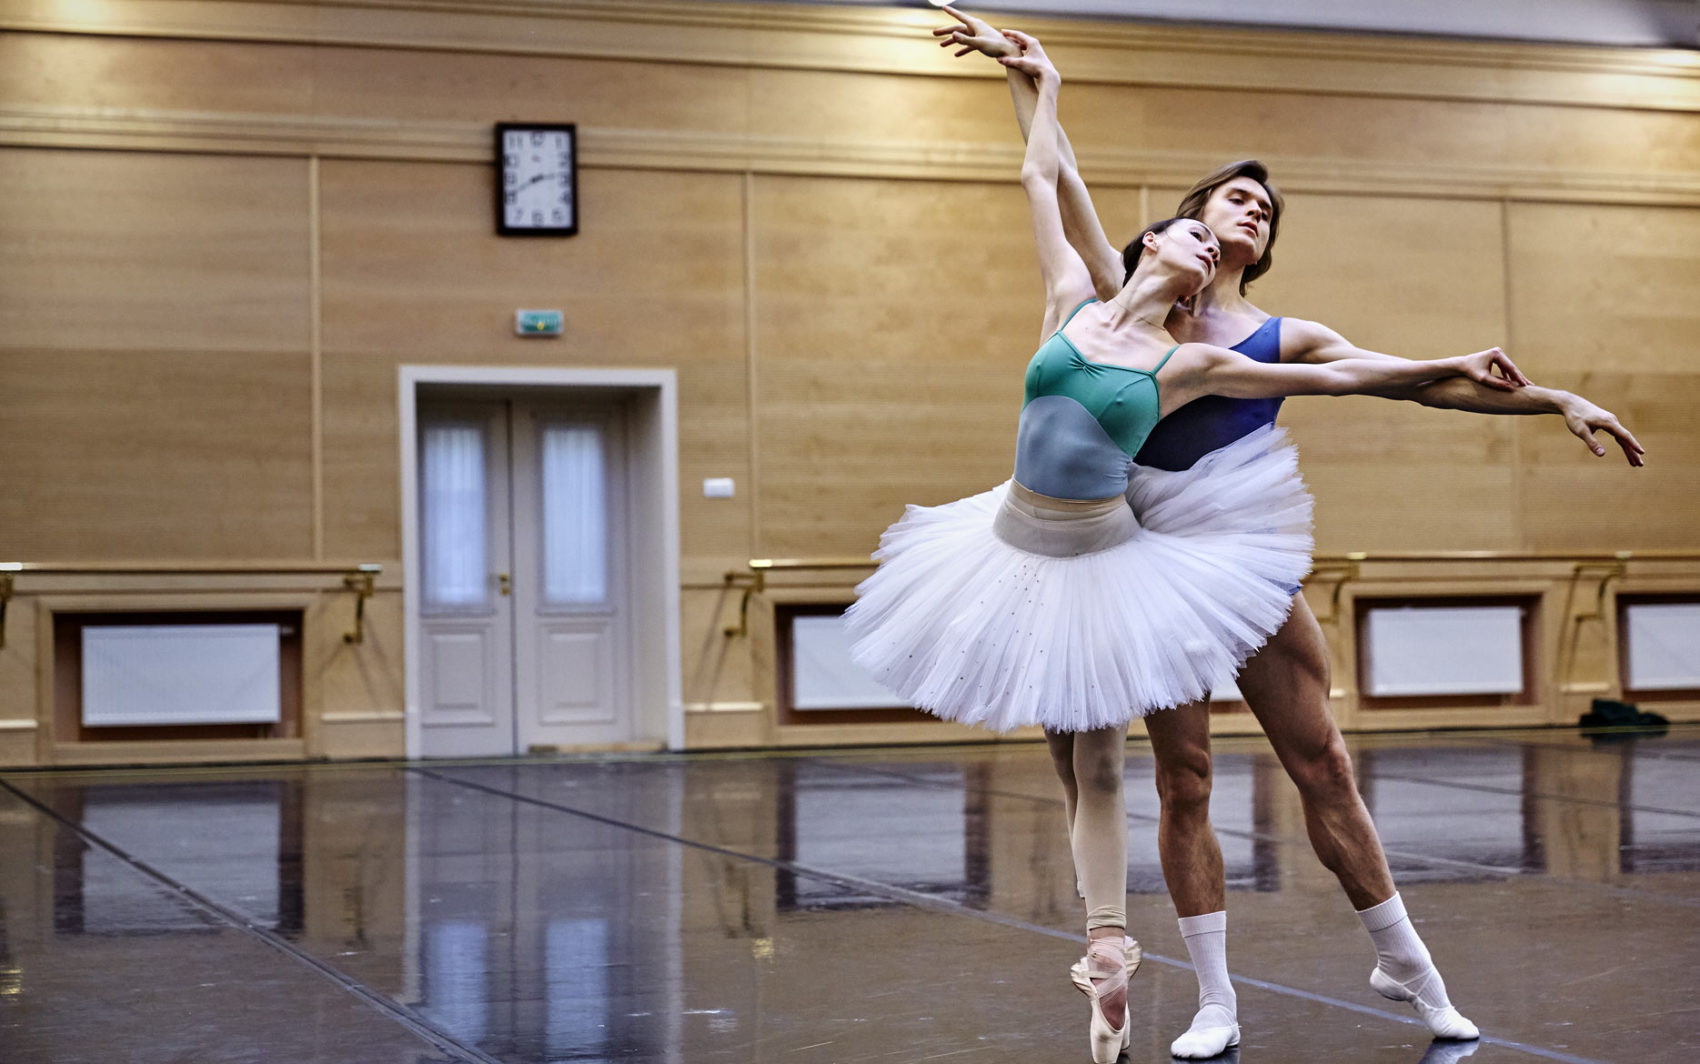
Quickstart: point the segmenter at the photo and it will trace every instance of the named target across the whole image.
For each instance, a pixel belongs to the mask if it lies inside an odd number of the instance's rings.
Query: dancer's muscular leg
[[[1199,985],[1198,1008],[1189,1029],[1171,1044],[1172,1055],[1185,1059],[1214,1058],[1239,1041],[1236,996],[1227,970],[1225,892],[1222,854],[1208,817],[1212,777],[1208,702],[1198,702],[1150,715],[1145,719],[1156,763],[1156,780],[1161,802],[1159,846],[1164,874]]]
[[[1328,708],[1329,669],[1326,645],[1320,628],[1302,595],[1297,595],[1289,619],[1257,656],[1244,666],[1237,682],[1287,772],[1299,789],[1310,841],[1321,862],[1337,877],[1370,934],[1377,953],[1377,967],[1371,978],[1372,987],[1388,998],[1410,1001],[1433,1033],[1442,1038],[1476,1039],[1477,1027],[1451,1006],[1441,977],[1396,892],[1380,841],[1357,788],[1351,760]]]
[[[1155,759],[1155,781],[1160,798],[1159,851],[1166,884],[1179,917],[1193,917],[1224,909],[1224,870],[1222,854],[1208,815],[1212,778],[1208,702],[1197,702],[1148,715],[1144,720]]]
[[[1288,775],[1298,788],[1309,838],[1318,858],[1338,879],[1355,909],[1363,910],[1392,898],[1395,888],[1377,832],[1357,788],[1352,761],[1329,710],[1329,657],[1322,631],[1302,594],[1296,596],[1288,619],[1261,651],[1244,665],[1237,682]]]

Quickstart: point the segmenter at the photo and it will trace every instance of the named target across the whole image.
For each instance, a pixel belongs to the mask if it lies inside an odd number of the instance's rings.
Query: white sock
[[[1398,986],[1378,985],[1378,977],[1372,977],[1372,985],[1385,996],[1411,1001],[1432,1032],[1439,1037],[1473,1039],[1478,1037],[1478,1029],[1451,1005],[1442,979],[1428,951],[1409,918],[1399,894],[1395,893],[1389,900],[1357,913],[1376,946],[1377,970]]]
[[[1395,894],[1388,900],[1358,913],[1375,946],[1379,968],[1397,980],[1406,982],[1422,974],[1433,965],[1431,955],[1412,925],[1399,894]],[[1437,976],[1434,982],[1439,994],[1439,1001],[1430,1003],[1441,1008],[1449,1003],[1446,999],[1444,989]]]
[[[1178,923],[1196,974],[1199,986],[1199,1010],[1193,1022],[1192,1028],[1228,1026],[1236,1023],[1237,997],[1231,983],[1226,960],[1226,911],[1220,911],[1200,916],[1179,918]]]

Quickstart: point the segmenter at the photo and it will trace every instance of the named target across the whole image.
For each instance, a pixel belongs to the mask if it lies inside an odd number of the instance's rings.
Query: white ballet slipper
[[[1171,1045],[1171,1055],[1176,1058],[1192,1060],[1210,1059],[1219,1056],[1240,1043],[1240,1026],[1236,1023],[1230,1025],[1191,1028],[1173,1041]]]
[[[1436,1008],[1421,1000],[1422,991],[1430,977],[1438,971],[1431,965],[1423,973],[1411,980],[1403,982],[1395,979],[1378,966],[1371,972],[1370,985],[1382,996],[1391,1000],[1410,1002],[1435,1038],[1465,1041],[1480,1038],[1479,1028],[1450,1005]]]

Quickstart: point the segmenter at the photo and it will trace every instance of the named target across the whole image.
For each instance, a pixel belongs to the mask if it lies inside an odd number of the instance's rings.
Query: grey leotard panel
[[[1045,395],[1030,400],[1022,412],[1019,425],[1014,480],[1032,491],[1055,498],[1077,500],[1103,499],[1126,492],[1132,460],[1108,433],[1097,418],[1075,399],[1064,395]]]

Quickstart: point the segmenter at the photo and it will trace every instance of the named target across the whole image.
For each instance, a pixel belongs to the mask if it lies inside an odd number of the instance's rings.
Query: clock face
[[[571,125],[533,125],[501,124],[497,126],[500,180],[498,188],[498,232],[505,235],[570,235],[577,232],[576,193],[576,128]]]

